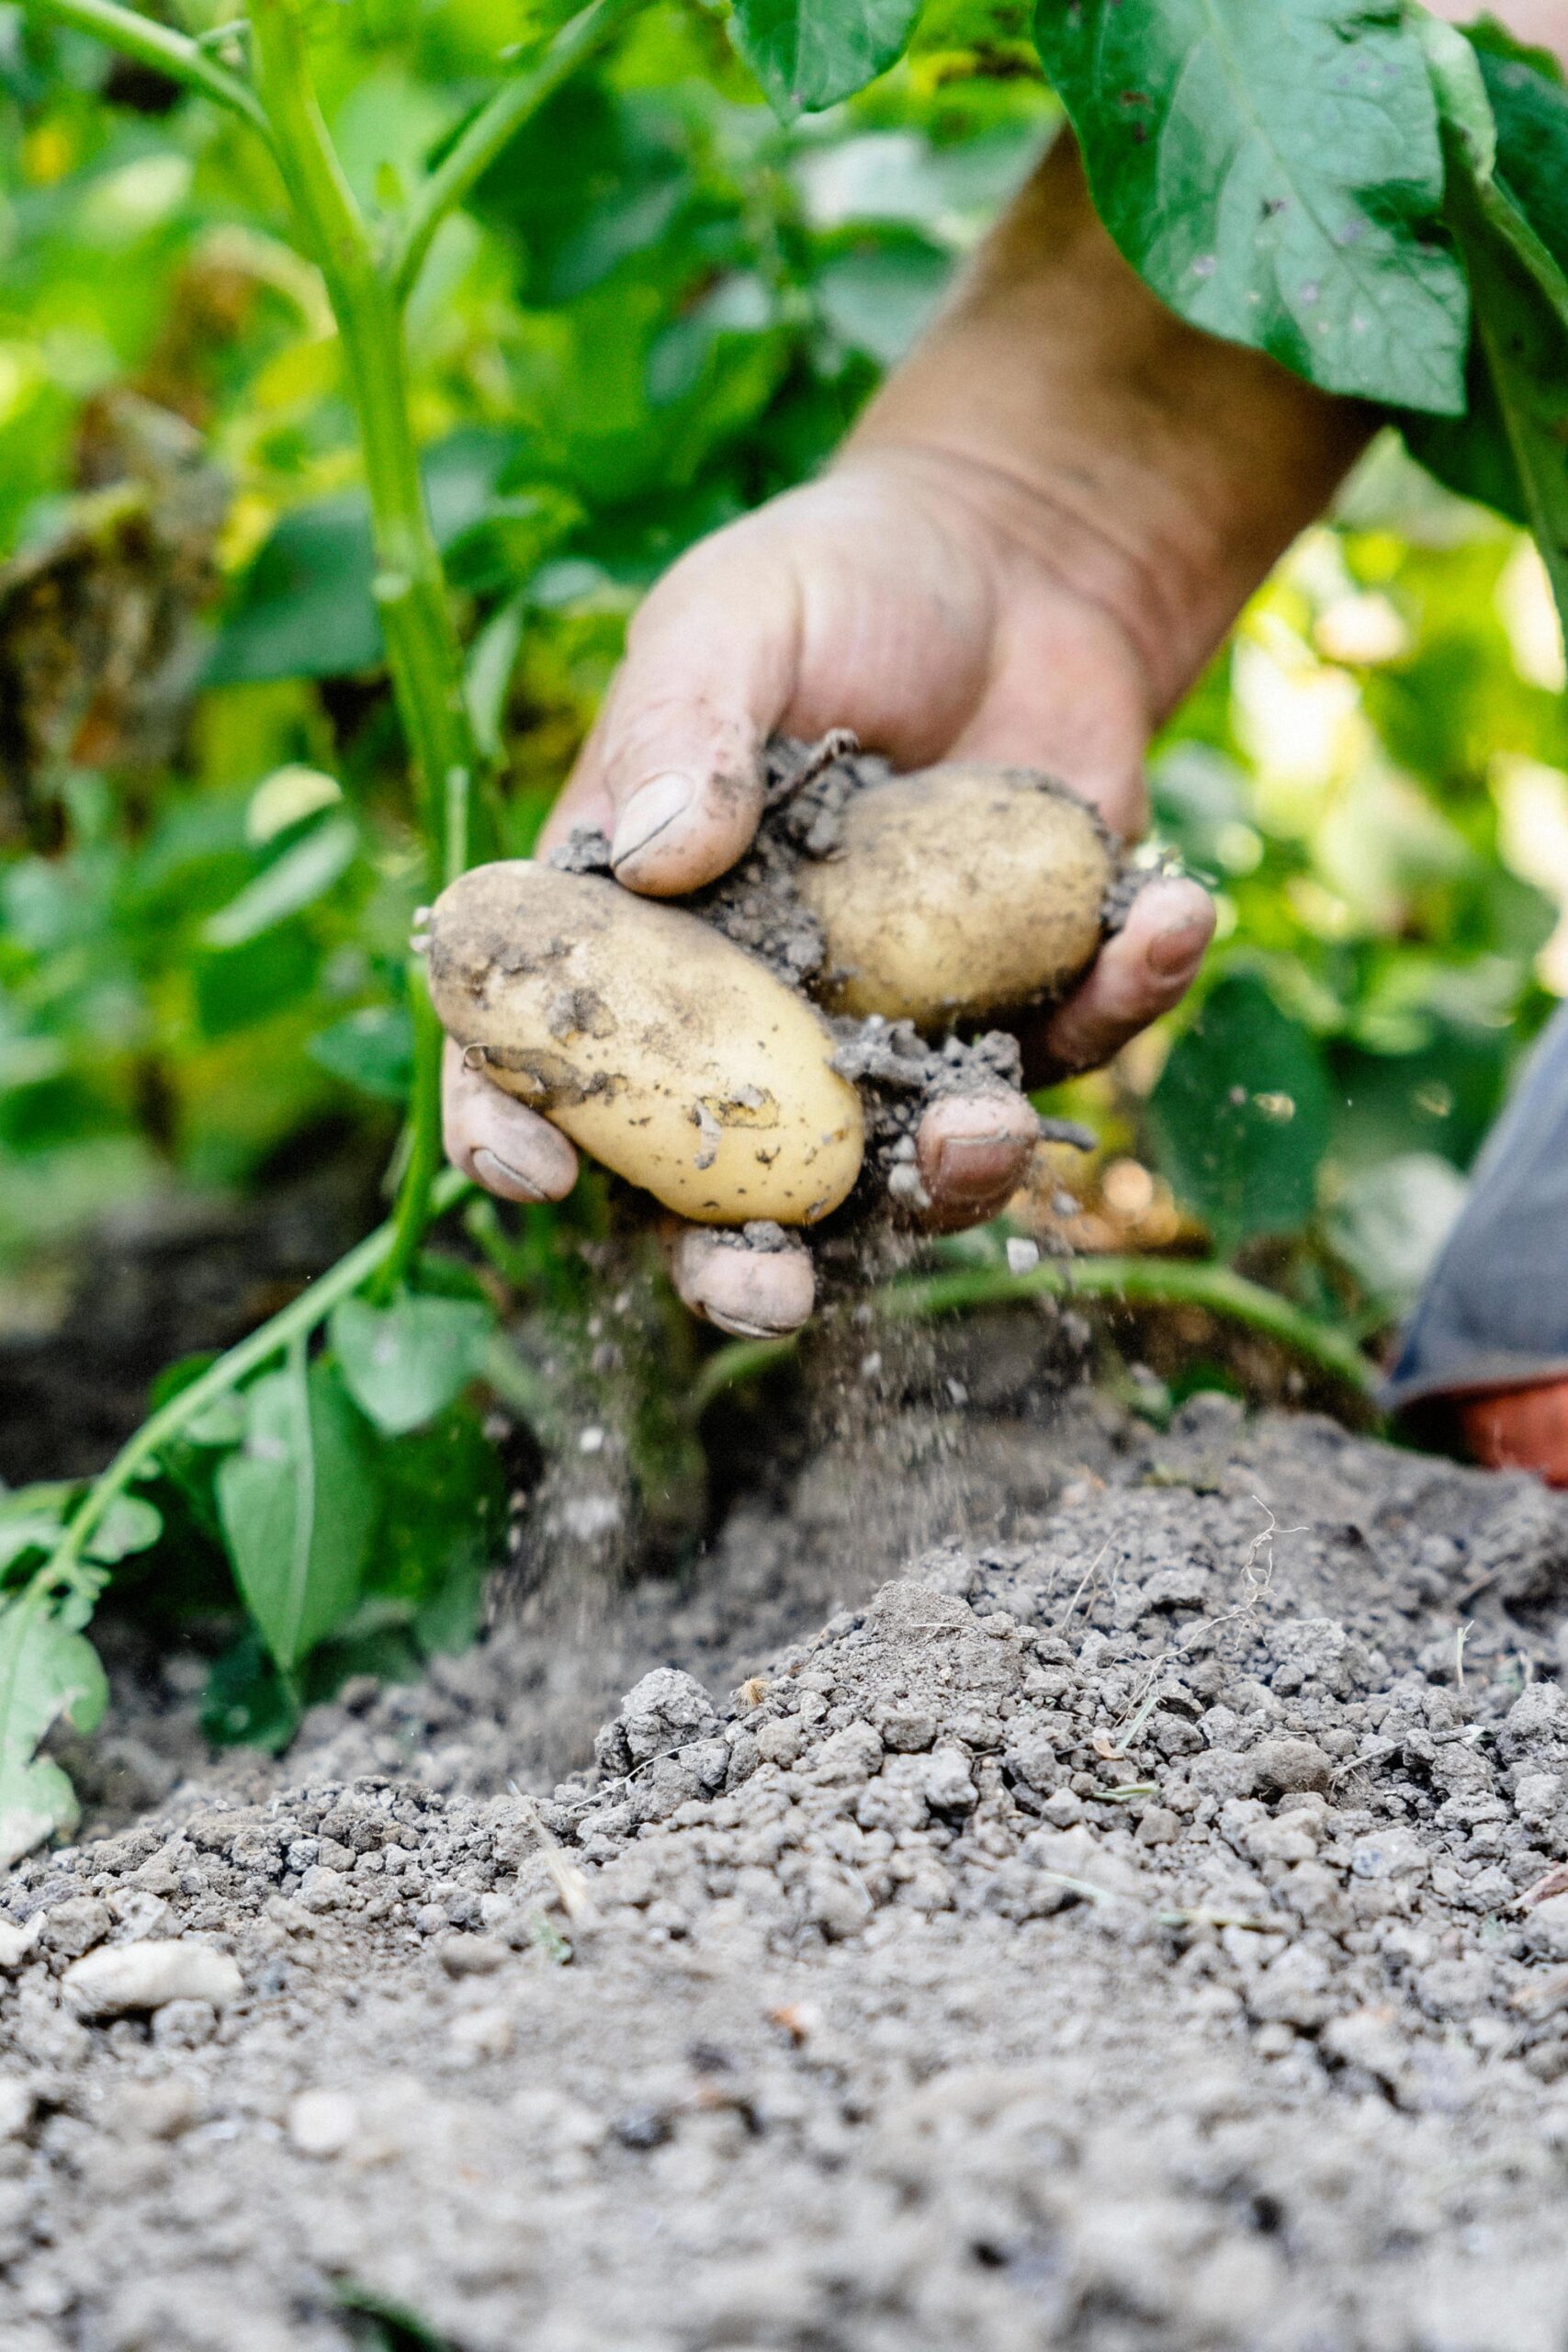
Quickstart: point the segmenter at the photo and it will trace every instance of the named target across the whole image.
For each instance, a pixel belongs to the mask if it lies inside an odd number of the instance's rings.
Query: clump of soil
[[[919,1404],[866,1445],[831,1446],[738,1499],[694,1583],[637,1586],[577,1645],[526,1619],[411,1690],[345,1693],[282,1763],[197,1758],[166,1694],[121,1689],[116,1732],[184,1774],[153,1816],[17,1870],[0,1904],[0,2328],[7,2346],[323,2352],[353,2341],[341,2297],[404,2308],[463,2352],[1131,2352],[1556,2351],[1568,2329],[1568,2258],[1554,2225],[1568,2159],[1568,1712],[1558,1678],[1568,1575],[1568,1505],[1533,1487],[1355,1439],[1333,1424],[1195,1398],[1160,1435],[1078,1390],[1046,1407],[1045,1324],[1022,1317],[947,1371],[963,1414]],[[201,1943],[237,1961],[243,1989],[105,2015],[80,1960],[138,1941]]]

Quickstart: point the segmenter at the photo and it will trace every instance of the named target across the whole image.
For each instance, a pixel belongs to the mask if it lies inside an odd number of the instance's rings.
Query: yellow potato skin
[[[444,1026],[461,1046],[482,1048],[488,1076],[544,1114],[592,1156],[688,1220],[733,1226],[754,1218],[811,1226],[845,1200],[862,1166],[864,1120],[856,1091],[829,1067],[834,1040],[818,1013],[755,959],[688,912],[634,895],[604,876],[570,874],[516,860],[473,868],[444,891],[432,911],[427,967],[432,998]]]
[[[850,799],[843,811],[840,848],[830,858],[800,868],[799,894],[822,924],[829,955],[823,998],[835,1012],[909,1019],[921,1028],[942,1027],[961,1019],[999,1014],[1058,996],[1089,967],[1101,942],[1104,895],[1116,872],[1115,855],[1101,828],[1083,802],[1033,772],[954,763],[873,785]]]

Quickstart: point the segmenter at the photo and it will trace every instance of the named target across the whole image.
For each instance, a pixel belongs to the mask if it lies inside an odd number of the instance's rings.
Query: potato
[[[487,1071],[501,1086],[548,1116],[588,1152],[689,1220],[731,1225],[759,1218],[795,1226],[814,1224],[846,1199],[860,1170],[865,1133],[859,1095],[829,1065],[834,1042],[821,1015],[750,956],[686,911],[635,896],[609,879],[517,860],[474,868],[443,892],[431,913],[428,966],[431,994],[442,1023],[458,1043],[483,1048]]]
[[[829,952],[824,996],[834,1012],[908,1019],[923,1029],[1003,1012],[1056,997],[1088,967],[1101,943],[1104,896],[1118,869],[1115,854],[1097,819],[1067,790],[1030,771],[953,763],[872,785],[847,801],[837,854],[799,870],[799,894],[821,922]]]

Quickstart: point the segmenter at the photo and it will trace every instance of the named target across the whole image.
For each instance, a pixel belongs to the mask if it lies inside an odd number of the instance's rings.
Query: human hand
[[[1148,684],[1136,649],[1111,613],[1053,563],[1055,514],[1049,500],[982,465],[916,448],[853,448],[835,471],[695,547],[650,594],[632,625],[626,661],[540,843],[545,852],[580,824],[608,833],[616,878],[649,896],[682,895],[712,880],[746,851],[761,808],[761,747],[775,730],[811,739],[845,724],[904,769],[951,757],[1043,768],[1074,786],[1125,838],[1143,824],[1142,754],[1151,718]],[[1213,924],[1207,894],[1188,880],[1151,881],[1075,995],[1037,1019],[1023,1036],[1026,1080],[1094,1066],[1176,1001],[1197,968]],[[1020,1182],[1037,1135],[1036,1117],[1023,1096],[1004,1091],[938,1102],[917,1134],[918,1164],[933,1228],[949,1229],[993,1216]],[[559,1130],[469,1069],[448,1048],[446,1114],[448,1156],[491,1191],[516,1200],[559,1199],[575,1181],[576,1153]],[[763,1335],[792,1329],[809,1315],[815,1284],[805,1246],[761,1253],[730,1248],[711,1228],[676,1227],[668,1234],[672,1277],[689,1306],[725,1329]]]

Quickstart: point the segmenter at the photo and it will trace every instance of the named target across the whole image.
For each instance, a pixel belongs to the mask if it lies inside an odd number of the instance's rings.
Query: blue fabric
[[[1419,1299],[1383,1396],[1392,1409],[1428,1397],[1513,1386],[1568,1374],[1568,1007],[1560,1008],[1529,1057],[1510,1102],[1477,1162],[1468,1199]]]

